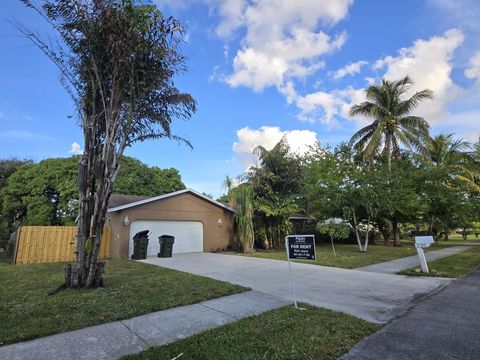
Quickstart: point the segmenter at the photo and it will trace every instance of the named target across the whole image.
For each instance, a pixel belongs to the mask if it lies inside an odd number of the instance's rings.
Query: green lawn
[[[464,252],[431,262],[428,265],[430,273],[426,274],[422,273],[419,267],[405,270],[399,273],[403,275],[422,276],[430,276],[451,277],[453,278],[462,277],[474,269],[480,266],[480,246],[478,246],[473,249]]]
[[[467,237],[467,241],[465,241],[461,235],[457,234],[453,234],[452,236],[451,234],[448,241],[446,241],[441,238],[440,237],[435,245],[439,247],[442,246],[450,246],[467,245],[470,243],[480,242],[480,238],[477,238],[472,234]]]
[[[413,243],[404,243],[402,247],[386,247],[382,245],[369,245],[368,251],[364,253],[359,252],[357,245],[345,244],[336,244],[335,247],[337,256],[335,257],[330,244],[324,244],[317,246],[316,250],[317,260],[314,262],[307,262],[312,264],[346,268],[350,269],[386,261],[417,254]],[[242,255],[282,260],[286,260],[286,254],[285,250],[274,250],[270,251],[258,251],[252,254]],[[436,248],[433,245],[429,250]]]
[[[365,337],[379,330],[379,326],[343,313],[335,312],[302,304],[306,311],[301,311],[289,306],[274,310],[254,317],[246,318],[230,324],[198,334],[192,337],[159,347],[155,347],[136,355],[127,356],[121,359],[138,360],[158,360],[162,359],[197,360],[233,359],[237,360],[272,359],[336,359]]]
[[[0,345],[48,335],[69,330],[77,329],[101,323],[109,322],[164,309],[190,304],[209,299],[246,291],[245,288],[227,283],[129,260],[112,260],[107,262],[105,277],[105,287],[93,290],[65,290],[53,296],[46,295],[63,283],[63,264],[8,265],[3,263],[0,267]]]

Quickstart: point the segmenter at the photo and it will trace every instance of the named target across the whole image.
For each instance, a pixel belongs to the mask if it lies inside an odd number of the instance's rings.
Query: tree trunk
[[[370,216],[368,216],[367,219],[367,231],[366,236],[365,243],[363,247],[363,251],[366,252],[367,252],[368,248],[369,238],[369,234],[370,220]]]
[[[427,235],[432,235],[433,231],[434,217],[432,214],[430,221]]]
[[[394,244],[395,247],[401,247],[400,236],[399,228],[398,225],[398,221],[396,217],[394,217],[392,221],[392,229]]]
[[[333,237],[329,237],[331,238],[331,244],[334,255],[334,257],[336,257],[336,253],[333,240]]]
[[[353,218],[354,226],[357,242],[359,249],[360,252],[363,252],[363,249],[360,237],[357,226],[356,215],[354,209],[352,209]]]

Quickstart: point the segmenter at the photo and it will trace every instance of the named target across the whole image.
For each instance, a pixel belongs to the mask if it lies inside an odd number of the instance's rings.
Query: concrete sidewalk
[[[415,255],[394,260],[370,265],[357,268],[355,270],[370,272],[389,274],[395,274],[403,270],[415,267],[420,266],[418,255]],[[431,251],[425,253],[428,262],[429,262],[450,256],[469,250],[473,248],[472,246],[455,246],[453,247],[448,247],[443,249]]]
[[[249,291],[243,293],[206,301],[199,303],[165,310],[136,317],[129,319],[95,326],[10,345],[0,347],[0,359],[17,360],[60,360],[69,359],[82,360],[117,359],[124,355],[140,352],[152,346],[164,345],[237,320],[246,317],[259,314],[291,303],[291,302],[257,291]]]
[[[374,360],[378,359],[393,360],[434,360],[467,359],[476,360],[480,358],[480,313],[479,309],[480,297],[480,268],[463,278],[451,283],[446,289],[411,309],[409,313],[393,321],[379,332],[369,337],[357,345],[347,354],[343,356],[341,360]]]

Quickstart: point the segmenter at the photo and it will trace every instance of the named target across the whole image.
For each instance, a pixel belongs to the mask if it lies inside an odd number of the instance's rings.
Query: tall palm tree
[[[350,140],[350,145],[364,157],[370,164],[375,156],[380,154],[387,157],[389,171],[391,171],[392,158],[400,154],[400,145],[418,150],[422,149],[425,141],[428,137],[429,125],[422,117],[411,115],[412,110],[423,100],[431,99],[433,95],[432,91],[427,89],[417,92],[407,99],[402,98],[413,84],[412,80],[407,76],[401,80],[391,81],[383,79],[381,85],[372,85],[366,89],[366,101],[353,106],[350,111],[350,116],[364,116],[374,119],[373,123],[357,131]]]

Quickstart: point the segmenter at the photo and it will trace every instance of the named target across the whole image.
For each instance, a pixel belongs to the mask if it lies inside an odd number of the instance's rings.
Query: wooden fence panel
[[[15,256],[15,264],[43,263],[62,262],[69,262],[75,260],[75,246],[77,231],[77,226],[22,226],[18,229],[18,233]],[[105,226],[103,234],[99,257],[107,259],[110,255],[110,248],[111,226]]]

